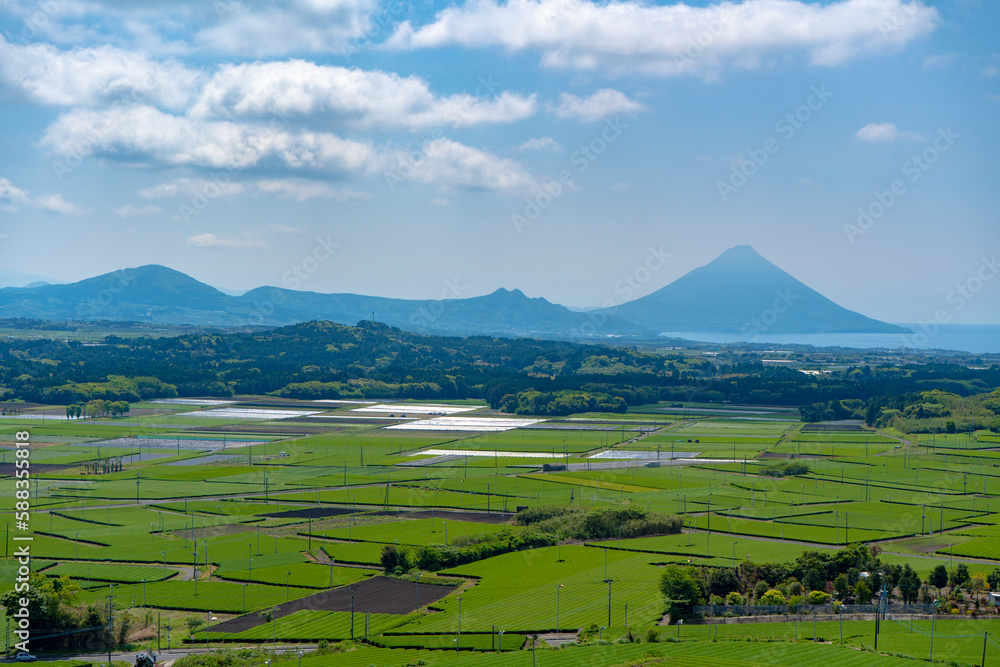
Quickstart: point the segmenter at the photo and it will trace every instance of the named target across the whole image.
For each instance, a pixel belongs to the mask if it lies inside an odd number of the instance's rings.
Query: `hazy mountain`
[[[880,322],[838,306],[764,259],[748,246],[736,246],[713,261],[648,296],[621,305],[613,318],[599,312],[576,312],[542,298],[529,298],[519,290],[500,289],[488,295],[463,299],[411,300],[346,294],[328,294],[271,287],[257,288],[235,297],[170,268],[154,265],[120,270],[75,283],[0,289],[0,317],[57,320],[105,320],[216,326],[283,325],[313,320],[326,320],[349,325],[372,319],[411,332],[452,335],[487,335],[565,338],[625,336],[650,338],[663,331],[822,332],[906,332],[902,328]]]
[[[878,321],[839,306],[768,261],[749,246],[741,245],[729,249],[707,265],[694,269],[672,283],[646,296],[623,304],[616,312],[617,316],[660,332],[705,331],[739,332],[752,335],[766,333],[909,333],[908,329]]]
[[[16,271],[0,269],[0,287],[19,287],[36,285],[36,283],[56,283],[54,279],[44,276]]]
[[[109,273],[72,284],[0,289],[0,317],[20,317],[63,321],[69,319],[133,321],[166,324],[191,324],[225,326],[260,325],[282,325],[317,319],[352,325],[360,321],[372,319],[414,332],[462,335],[542,336],[563,338],[581,336],[653,336],[652,332],[630,322],[569,311],[542,298],[529,298],[518,290],[500,289],[489,295],[463,299],[433,300],[408,300],[345,294],[326,294],[269,287],[258,288],[234,297],[168,267],[149,265]]]

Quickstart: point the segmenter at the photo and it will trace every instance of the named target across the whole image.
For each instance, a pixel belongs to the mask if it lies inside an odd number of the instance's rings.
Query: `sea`
[[[876,348],[895,350],[903,348],[918,350],[945,350],[977,354],[1000,353],[1000,325],[969,325],[949,324],[937,325],[900,323],[914,332],[907,334],[819,333],[781,333],[755,332],[749,334],[718,332],[662,332],[660,336],[711,343],[730,343],[745,342],[783,345],[796,344],[820,347],[839,347],[865,349]]]

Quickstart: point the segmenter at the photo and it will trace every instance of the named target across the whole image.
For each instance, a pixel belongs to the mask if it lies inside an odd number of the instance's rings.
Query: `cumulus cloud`
[[[13,45],[0,36],[0,77],[6,85],[15,88],[35,103],[57,106],[92,106],[109,103],[133,104],[146,100],[173,110],[185,107],[200,78],[201,74],[175,62],[156,62],[141,54],[109,46],[60,50],[49,44]]]
[[[201,90],[189,113],[195,118],[268,117],[282,119],[289,116],[322,118],[324,122],[341,121],[357,127],[422,128],[442,126],[463,127],[489,123],[504,123],[528,118],[536,113],[535,95],[523,96],[504,91],[497,95],[464,93],[448,96],[435,95],[424,80],[415,76],[404,77],[388,72],[321,65],[300,60],[278,62],[225,65],[210,77]]]
[[[27,191],[17,187],[8,179],[4,177],[0,177],[0,201],[10,205],[15,205],[24,204],[30,201],[29,193]]]
[[[583,70],[640,71],[659,75],[696,74],[709,75],[725,66],[752,70],[791,52],[802,52],[811,64],[831,66],[860,55],[894,50],[933,30],[940,20],[937,11],[917,0],[842,0],[825,5],[797,0],[747,0],[741,3],[720,2],[701,8],[681,3],[666,5],[633,1],[602,3],[579,0],[468,0],[465,5],[443,9],[428,25],[414,26],[409,20],[401,23],[386,44],[391,48],[405,50],[456,45],[471,48],[498,46],[514,51],[540,52],[544,66]]]
[[[101,111],[75,110],[62,114],[46,131],[41,143],[59,154],[71,154],[82,140],[88,140],[93,153],[101,157],[118,158],[167,166],[188,166],[218,169],[243,169],[270,165],[295,169],[330,169],[354,172],[377,168],[378,156],[370,144],[344,139],[329,133],[276,131],[263,124],[204,121],[168,114],[151,107],[140,106],[129,108],[113,108]]]
[[[920,134],[906,130],[901,130],[893,123],[886,122],[884,123],[871,123],[861,128],[855,133],[855,137],[859,140],[865,142],[888,142],[900,139],[916,140],[919,141],[924,139]]]
[[[223,0],[214,4],[227,7],[217,24],[200,30],[194,40],[202,50],[238,55],[258,57],[308,52],[352,51],[355,43],[374,30],[371,15],[378,5],[377,0],[280,0],[276,2],[256,3]]]
[[[537,185],[535,179],[517,161],[497,157],[491,153],[447,139],[442,138],[426,142],[421,150],[419,159],[414,160],[412,154],[404,152],[397,153],[393,158],[395,165],[390,169],[391,173],[404,174],[406,179],[424,183],[472,189],[522,192],[534,189]]]
[[[229,237],[221,236],[211,233],[205,233],[188,237],[186,243],[192,246],[206,248],[212,248],[216,247],[229,248],[265,247],[267,245],[260,236],[254,232],[246,231],[235,237]]]
[[[244,189],[243,183],[184,177],[161,183],[138,190],[138,196],[148,199],[173,198],[179,196],[192,196],[210,191],[213,198],[221,196],[230,196],[242,193]]]
[[[115,214],[121,218],[144,217],[164,212],[162,208],[151,204],[143,206],[138,206],[132,203],[128,203],[121,207],[112,209]]]
[[[882,142],[895,140],[899,135],[899,131],[896,125],[892,123],[871,123],[856,131],[855,136],[858,140],[866,142]]]
[[[109,46],[60,50],[50,44],[13,45],[0,36],[0,81],[36,103],[55,106],[132,108],[143,105],[185,114],[200,120],[264,119],[281,124],[291,119],[329,126],[348,125],[354,128],[393,128],[464,127],[495,123],[509,123],[533,116],[538,110],[535,95],[523,96],[480,84],[474,91],[444,96],[434,93],[423,78],[380,71],[325,65],[299,60],[220,65],[215,71],[202,72],[173,61],[159,62],[141,54]]]
[[[638,112],[643,110],[647,107],[616,90],[604,88],[585,98],[581,98],[569,93],[561,93],[559,105],[552,109],[557,118],[581,120],[587,122],[594,122],[618,115]]]
[[[441,185],[496,190],[521,190],[535,182],[519,163],[445,138],[426,142],[416,160],[408,150],[347,139],[325,132],[275,130],[266,124],[224,121],[207,121],[171,115],[150,107],[114,108],[102,111],[74,110],[61,115],[47,130],[41,143],[57,154],[70,154],[84,141],[95,156],[126,161],[130,163],[172,167],[193,167],[242,171],[257,168],[321,171],[347,175],[370,175],[389,170],[412,173],[411,180]],[[139,195],[149,198],[177,195],[181,183],[157,185],[141,190]]]
[[[958,54],[953,53],[947,54],[933,55],[926,57],[922,65],[922,69],[945,69],[955,62]]]
[[[19,210],[21,206],[28,206],[55,213],[68,214],[80,213],[80,207],[75,204],[68,202],[59,194],[45,194],[33,197],[27,190],[17,187],[8,179],[0,176],[0,207],[9,211]]]
[[[144,49],[162,53],[188,54],[200,52],[253,57],[280,56],[293,53],[351,51],[353,46],[379,30],[371,18],[378,5],[377,0],[270,0],[263,2],[248,0],[171,0],[167,2],[122,2],[118,0],[91,0],[73,3],[30,0],[5,0],[4,9],[21,17],[22,30],[13,34],[26,40],[42,35],[50,41],[72,44],[100,41],[129,42]]]
[[[560,145],[556,141],[549,137],[541,137],[539,138],[533,138],[529,139],[517,147],[519,151],[550,151],[557,152],[562,150]]]
[[[318,198],[344,202],[357,199],[366,199],[370,197],[371,193],[356,190],[349,188],[338,188],[322,182],[293,179],[267,179],[256,181],[253,185],[256,191],[263,194],[269,194],[281,197],[294,199],[300,202]],[[293,228],[286,228],[282,231],[289,231]]]

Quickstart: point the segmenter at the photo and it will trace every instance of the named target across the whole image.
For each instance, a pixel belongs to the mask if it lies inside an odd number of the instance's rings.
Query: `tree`
[[[802,581],[805,588],[809,590],[825,590],[826,578],[824,572],[817,567],[809,569],[805,574]]]
[[[196,630],[201,626],[203,622],[201,618],[197,616],[192,615],[185,618],[184,622],[188,629],[189,635],[193,637]]]
[[[966,583],[970,578],[970,573],[968,567],[965,563],[959,563],[954,571],[950,574],[949,585],[953,588],[959,587]]]
[[[849,585],[847,575],[842,573],[833,581],[834,588],[838,599],[842,601],[846,600],[849,592]]]
[[[939,563],[932,571],[927,582],[929,583],[937,588],[939,596],[942,588],[947,585],[949,577],[945,565]],[[1000,578],[1000,567],[995,572]]]
[[[987,577],[987,581],[990,587],[990,591],[1000,589],[1000,568],[995,568]]]
[[[981,593],[987,589],[988,585],[985,575],[978,572],[971,576],[969,587],[974,598],[976,608],[979,607]]]
[[[723,596],[738,590],[739,584],[735,571],[730,568],[713,569],[708,579],[708,594]]]
[[[857,604],[866,604],[870,603],[872,597],[872,593],[867,584],[862,580],[855,583],[855,596]]]
[[[786,601],[784,596],[778,589],[770,589],[765,592],[758,602],[759,604],[764,605],[771,606],[784,605]]]
[[[381,551],[380,561],[384,571],[386,574],[394,573],[398,567],[404,572],[410,569],[409,554],[406,549],[399,549],[394,545],[384,545]]]
[[[904,603],[914,603],[917,601],[921,584],[921,579],[908,563],[902,567],[902,572],[898,581],[898,586]]]
[[[693,613],[693,608],[702,598],[700,587],[694,577],[682,567],[674,565],[668,565],[661,576],[660,588],[667,604],[667,611],[670,615],[672,622],[684,618],[690,617]]]

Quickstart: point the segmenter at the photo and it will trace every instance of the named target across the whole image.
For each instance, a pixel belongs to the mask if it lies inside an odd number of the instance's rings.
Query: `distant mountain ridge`
[[[156,264],[112,272],[70,284],[0,289],[0,316],[58,320],[104,320],[221,326],[266,326],[291,324],[313,320],[326,320],[348,325],[372,318],[410,332],[450,335],[479,335],[557,337],[590,337],[592,315],[572,312],[543,298],[529,298],[519,290],[500,289],[488,295],[463,299],[411,300],[346,294],[325,294],[262,286],[239,296],[230,295],[172,269]],[[609,336],[651,337],[655,334],[635,324],[609,317],[596,335]]]
[[[371,319],[416,333],[465,336],[474,335],[552,338],[653,338],[663,331],[733,331],[748,334],[769,332],[824,333],[905,333],[909,330],[844,309],[787,274],[747,246],[737,246],[652,294],[621,305],[614,314],[574,311],[539,297],[530,299],[519,290],[499,289],[488,295],[460,299],[412,300],[341,293],[328,294],[262,286],[235,297],[173,269],[156,264],[124,269],[73,283],[0,288],[0,317],[54,320],[103,320],[232,327],[251,325],[276,326],[321,319],[348,325]]]

